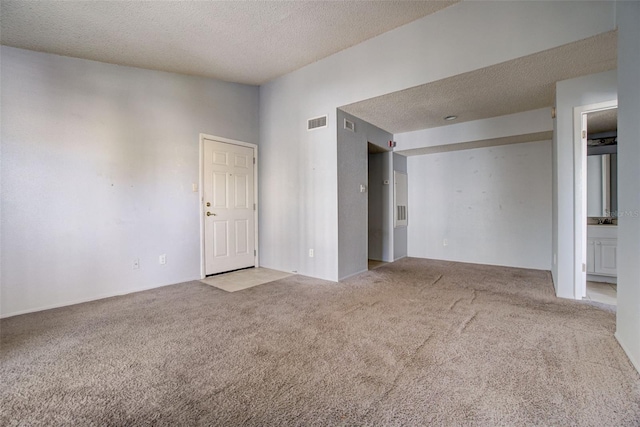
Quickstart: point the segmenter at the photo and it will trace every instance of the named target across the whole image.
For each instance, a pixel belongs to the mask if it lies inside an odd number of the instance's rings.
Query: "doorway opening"
[[[616,306],[617,282],[617,221],[618,217],[617,176],[617,101],[602,103],[574,108],[575,160],[576,173],[575,182],[575,204],[576,210],[575,225],[575,239],[576,257],[574,290],[576,299],[584,299]]]
[[[212,275],[241,269],[259,266],[258,258],[257,175],[257,145],[208,135],[200,135],[200,183],[199,187],[201,228],[201,278]]]
[[[367,207],[368,225],[368,239],[367,243],[368,269],[372,270],[393,261],[393,249],[390,225],[391,217],[390,208],[392,203],[391,184],[392,158],[393,153],[378,145],[368,142],[368,193]]]

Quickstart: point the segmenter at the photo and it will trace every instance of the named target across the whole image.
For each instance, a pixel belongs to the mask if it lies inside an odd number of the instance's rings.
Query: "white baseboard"
[[[74,305],[118,296],[121,296],[134,293],[158,288],[196,280],[200,280],[200,278],[190,278],[175,283],[167,284],[154,285],[109,293],[99,295],[85,298],[58,303],[50,305],[37,307],[8,313],[4,313],[0,315],[0,319],[2,319],[16,316],[26,314],[42,311]]]
[[[339,281],[341,281],[345,280],[349,278],[365,272],[369,271],[368,268],[367,269],[356,272],[340,278]]]
[[[631,363],[634,367],[639,374],[640,372],[640,365],[634,358],[631,353],[622,341],[621,341],[619,336],[617,332],[614,335],[617,341],[623,350],[625,352]]]
[[[591,281],[601,283],[617,284],[617,277],[609,276],[603,276],[587,274],[587,281]]]

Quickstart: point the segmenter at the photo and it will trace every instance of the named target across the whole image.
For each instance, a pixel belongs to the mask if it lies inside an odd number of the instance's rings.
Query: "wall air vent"
[[[344,119],[344,129],[354,132],[355,132],[355,123],[346,119]]]
[[[320,128],[324,128],[327,127],[327,115],[319,117],[313,118],[308,120],[308,130],[312,130]]]
[[[395,207],[394,220],[394,227],[406,227],[408,224],[408,183],[407,174],[399,171],[394,171],[394,203]]]
[[[407,219],[407,216],[406,211],[407,207],[403,205],[399,205],[398,207],[397,205],[397,219],[399,222],[408,220]]]

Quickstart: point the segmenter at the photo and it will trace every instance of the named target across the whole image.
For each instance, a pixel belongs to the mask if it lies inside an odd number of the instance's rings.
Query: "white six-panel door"
[[[203,189],[204,229],[205,241],[205,274],[209,275],[254,266],[255,262],[254,179],[254,150],[248,147],[205,139],[203,145],[204,156],[203,173]]]

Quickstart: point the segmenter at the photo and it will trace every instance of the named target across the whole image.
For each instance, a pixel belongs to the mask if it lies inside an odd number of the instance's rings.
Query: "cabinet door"
[[[617,275],[617,239],[599,239],[596,243],[596,274]]]
[[[593,239],[588,239],[587,244],[587,259],[586,261],[587,265],[587,273],[595,273],[595,240]]]

